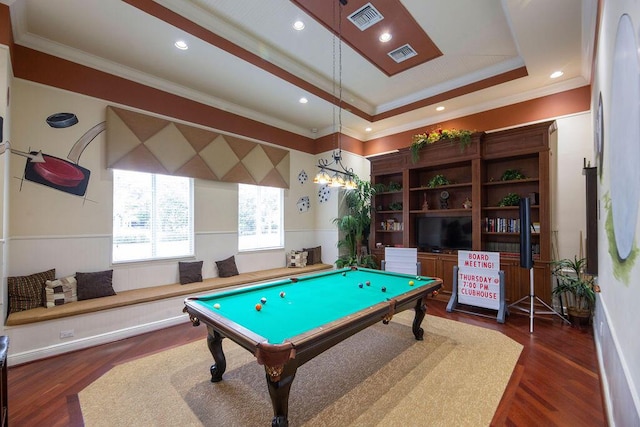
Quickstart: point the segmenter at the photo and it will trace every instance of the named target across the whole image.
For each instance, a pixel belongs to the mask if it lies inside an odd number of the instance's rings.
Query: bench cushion
[[[41,307],[9,314],[6,322],[6,326],[15,326],[83,314],[140,303],[150,302],[167,298],[190,295],[229,287],[246,285],[268,280],[296,276],[322,270],[331,269],[333,265],[323,264],[317,264],[295,269],[285,267],[244,273],[226,278],[215,277],[199,282],[183,285],[179,283],[142,288],[124,291],[119,291],[116,295],[74,302],[49,308]]]

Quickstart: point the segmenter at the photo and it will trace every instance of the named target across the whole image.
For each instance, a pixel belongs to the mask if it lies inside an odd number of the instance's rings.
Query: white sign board
[[[462,251],[458,251],[458,303],[491,309],[498,310],[500,306],[500,281],[499,277],[500,265],[499,252]]]
[[[385,247],[385,270],[387,271],[415,275],[420,273],[417,270],[417,248],[399,248]]]

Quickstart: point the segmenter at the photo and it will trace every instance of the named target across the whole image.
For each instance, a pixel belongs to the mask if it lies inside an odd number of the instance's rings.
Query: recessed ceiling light
[[[392,39],[392,35],[386,31],[379,36],[379,40],[384,43],[389,41]]]
[[[293,27],[295,30],[300,31],[304,29],[305,27],[305,26],[304,22],[300,21],[296,21],[295,23],[294,21]]]
[[[372,130],[372,128],[370,127],[366,127],[365,130],[367,132],[371,132]]]
[[[560,77],[564,74],[562,71],[554,71],[550,76],[550,78],[554,79]]]
[[[188,46],[186,42],[182,40],[177,40],[174,45],[179,49],[182,50],[187,50],[188,48]]]
[[[436,111],[441,111],[445,110],[445,107],[443,106],[438,106],[437,108],[436,106]]]
[[[305,97],[301,97],[299,100],[299,101],[301,104],[305,104],[308,103],[308,99]]]

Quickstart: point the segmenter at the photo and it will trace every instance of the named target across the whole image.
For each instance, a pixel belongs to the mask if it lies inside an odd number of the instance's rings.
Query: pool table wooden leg
[[[422,329],[421,324],[425,316],[427,309],[426,303],[423,298],[419,298],[416,302],[415,311],[415,315],[412,327],[412,330],[416,340],[423,340],[424,332],[423,327]]]
[[[267,370],[266,376],[267,384],[273,407],[274,415],[272,422],[272,427],[288,427],[288,404],[290,389],[298,368],[295,363],[289,363],[284,366],[283,371],[278,381],[274,381]]]
[[[211,378],[211,382],[218,382],[222,380],[222,377],[226,369],[226,359],[222,349],[222,339],[225,338],[212,328],[208,328],[207,343],[209,349],[214,359],[215,363],[210,368]]]

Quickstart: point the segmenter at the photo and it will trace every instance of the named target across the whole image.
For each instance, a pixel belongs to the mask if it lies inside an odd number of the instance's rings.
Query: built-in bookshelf
[[[537,295],[550,303],[551,221],[550,207],[551,193],[550,177],[552,169],[550,152],[554,149],[555,121],[490,133],[474,133],[470,145],[463,149],[456,141],[440,141],[422,148],[418,161],[414,161],[409,148],[371,159],[371,178],[373,184],[383,184],[385,189],[374,197],[371,237],[372,252],[382,258],[384,246],[416,247],[416,224],[419,218],[430,217],[470,218],[472,225],[471,245],[468,249],[500,252],[507,281],[507,296],[518,299],[529,291],[519,283],[529,272],[520,272],[518,267],[520,231],[519,200],[525,197],[530,199],[530,214],[533,227],[531,235],[536,283],[541,289]],[[437,252],[425,250],[418,251],[425,275],[436,275],[445,281],[445,292],[452,278],[451,268],[456,264],[457,249],[438,248]]]

